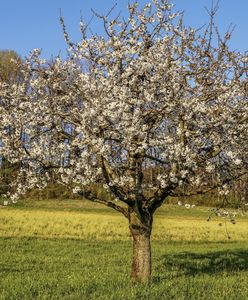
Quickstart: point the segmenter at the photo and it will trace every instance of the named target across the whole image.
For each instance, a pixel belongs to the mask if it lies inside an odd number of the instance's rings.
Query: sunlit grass
[[[132,251],[132,243],[129,233],[127,220],[121,215],[109,209],[83,201],[73,200],[69,201],[33,201],[18,202],[15,206],[0,207],[0,299],[8,300],[51,299],[100,299],[153,300],[168,299],[189,300],[231,299],[244,300],[248,299],[248,245],[247,241],[248,233],[248,218],[238,217],[236,226],[228,222],[226,227],[223,219],[216,219],[208,223],[209,209],[203,207],[190,210],[181,207],[166,205],[158,212],[154,219],[154,225],[152,249],[153,257],[153,278],[150,286],[146,287],[132,286],[129,279]]]
[[[127,220],[121,215],[109,209],[103,208],[97,205],[92,205],[78,201],[45,201],[39,202],[20,205],[16,207],[5,207],[0,210],[0,236],[9,237],[27,237],[62,238],[68,238],[90,240],[130,240],[130,235]],[[237,223],[234,225],[221,218],[216,218],[212,221],[206,222],[210,212],[208,208],[197,208],[190,210],[183,208],[168,205],[161,209],[154,219],[154,227],[152,236],[152,240],[178,241],[225,241],[230,237],[232,241],[242,241],[247,240],[248,232],[248,224],[247,219],[242,218],[238,218]],[[57,210],[54,208],[57,204]]]

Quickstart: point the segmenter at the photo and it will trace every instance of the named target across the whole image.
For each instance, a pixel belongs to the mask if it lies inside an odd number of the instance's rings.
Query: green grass
[[[248,219],[239,217],[236,225],[228,224],[227,229],[231,237],[231,241],[227,238],[225,225],[219,227],[220,220],[206,222],[209,212],[207,208],[199,208],[192,210],[165,205],[155,217],[152,246],[153,250],[153,279],[150,288],[130,286],[129,276],[132,246],[127,226],[127,222],[124,218],[111,210],[95,205],[76,200],[70,201],[32,201],[21,202],[13,206],[0,208],[0,299],[135,299],[248,299],[248,245],[247,241],[248,231]]]

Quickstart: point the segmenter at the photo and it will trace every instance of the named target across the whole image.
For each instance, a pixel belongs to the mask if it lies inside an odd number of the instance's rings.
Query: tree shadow
[[[194,276],[204,274],[212,275],[226,272],[231,273],[248,270],[248,251],[240,250],[230,250],[226,251],[222,251],[203,253],[182,252],[177,254],[173,254],[163,255],[159,261],[157,266],[155,269],[156,273],[160,275],[154,277],[154,283],[159,282],[162,280],[175,277],[186,276]]]

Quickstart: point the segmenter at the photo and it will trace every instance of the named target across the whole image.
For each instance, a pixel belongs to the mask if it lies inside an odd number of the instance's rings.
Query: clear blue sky
[[[116,12],[121,10],[125,16],[127,0],[34,0],[0,0],[0,49],[12,49],[18,52],[22,56],[28,55],[30,50],[36,48],[43,48],[43,56],[49,58],[52,54],[55,55],[60,51],[64,56],[66,47],[59,21],[60,8],[67,24],[68,31],[75,42],[80,39],[79,28],[80,10],[86,21],[90,19],[91,13],[90,8],[94,8],[101,13],[107,12],[112,5],[117,2],[118,6]],[[230,23],[236,24],[236,28],[233,36],[232,47],[240,51],[244,51],[248,50],[248,39],[247,35],[248,27],[248,0],[221,0],[217,20],[222,32],[227,28]],[[185,11],[185,20],[187,24],[198,27],[206,23],[208,18],[204,6],[210,7],[212,0],[173,0],[177,8]],[[102,32],[100,23],[96,20],[92,25],[93,31],[100,33]],[[141,4],[149,3],[149,0],[140,0]]]

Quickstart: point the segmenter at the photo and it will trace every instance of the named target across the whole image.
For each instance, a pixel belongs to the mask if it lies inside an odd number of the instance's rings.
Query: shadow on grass
[[[248,252],[243,250],[237,250],[231,251],[223,251],[204,253],[206,254],[201,253],[183,252],[178,254],[164,255],[160,260],[156,269],[156,273],[160,275],[154,277],[154,283],[159,282],[162,280],[174,277],[187,276],[194,276],[202,274],[206,274],[210,275],[222,273],[226,272],[231,273],[242,271],[248,271]]]

